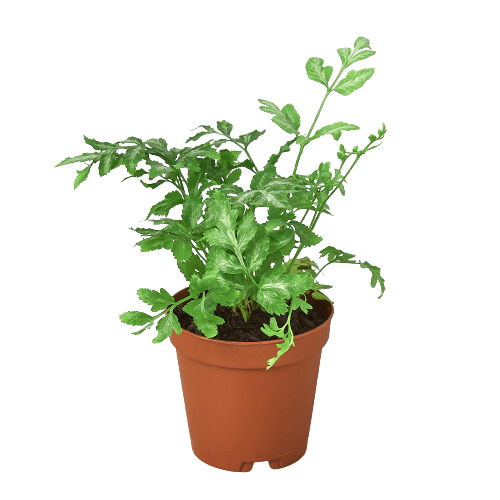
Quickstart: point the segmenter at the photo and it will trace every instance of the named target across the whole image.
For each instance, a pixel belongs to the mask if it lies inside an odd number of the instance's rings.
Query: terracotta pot
[[[277,469],[292,465],[306,453],[322,349],[329,337],[330,324],[333,314],[333,305],[327,301],[318,301],[308,296],[307,301],[323,314],[325,322],[317,328],[294,337],[295,345],[280,357],[270,369],[266,370],[267,360],[277,355],[277,344],[284,340],[272,340],[260,342],[234,342],[209,339],[183,329],[181,334],[171,333],[170,339],[176,350],[189,430],[193,452],[200,460],[216,468],[237,472],[247,472],[251,470],[254,462],[268,461],[271,468]],[[188,295],[188,287],[174,295],[177,301]]]

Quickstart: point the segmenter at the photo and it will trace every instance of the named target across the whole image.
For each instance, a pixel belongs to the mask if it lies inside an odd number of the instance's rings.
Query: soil
[[[274,336],[270,337],[260,330],[264,324],[268,324],[272,315],[262,310],[254,310],[249,320],[246,323],[239,312],[234,312],[228,307],[217,305],[214,314],[224,319],[225,323],[218,326],[218,334],[211,339],[239,342],[256,342],[272,340],[279,340],[281,337]],[[307,332],[321,325],[325,320],[320,312],[315,309],[310,309],[306,315],[301,309],[297,309],[292,312],[291,319],[291,325],[294,337]],[[178,318],[182,328],[198,335],[204,336],[202,332],[196,327],[191,316],[183,310],[183,303],[175,307],[174,311]],[[286,322],[288,314],[275,316],[279,327],[282,327]]]

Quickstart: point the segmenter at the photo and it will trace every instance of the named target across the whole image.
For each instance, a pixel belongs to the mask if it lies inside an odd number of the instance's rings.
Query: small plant
[[[382,297],[385,287],[379,268],[368,263],[354,260],[355,256],[328,245],[319,255],[327,260],[321,268],[301,252],[318,244],[324,239],[314,232],[321,214],[331,215],[328,201],[338,190],[344,196],[346,179],[363,154],[379,146],[387,131],[384,123],[376,135],[370,135],[368,144],[363,148],[356,146],[349,151],[340,143],[337,155],[341,165],[332,169],[330,162],[322,163],[310,175],[298,174],[298,167],[304,148],[322,136],[329,135],[337,142],[344,131],[359,130],[358,126],[340,121],[323,127],[311,135],[326,100],[332,92],[347,96],[364,85],[373,76],[374,68],[351,70],[339,81],[344,71],[354,63],[374,55],[367,38],[359,37],[354,44],[354,49],[342,48],[337,51],[341,60],[341,68],[331,86],[332,66],[323,66],[324,60],[313,56],[305,63],[308,77],[326,87],[326,93],[307,136],[300,132],[300,116],[291,103],[281,108],[272,102],[259,98],[261,110],[274,115],[271,121],[293,136],[261,169],[253,160],[247,148],[265,132],[256,130],[236,137],[231,136],[233,125],[224,120],[217,122],[217,130],[208,125],[200,125],[203,130],[188,138],[187,143],[209,135],[221,136],[194,147],[170,148],[163,138],[144,141],[133,136],[117,143],[101,142],[83,137],[95,151],[64,160],[55,167],[78,162],[87,166],[77,173],[74,189],[86,180],[92,167],[97,164],[100,177],[124,164],[129,175],[124,180],[137,177],[148,190],[168,183],[175,188],[155,202],[146,218],[155,228],[133,228],[143,239],[137,243],[143,253],[165,248],[171,250],[182,273],[189,282],[189,296],[177,302],[163,287],[158,291],[142,288],[137,291],[140,300],[151,306],[152,315],[137,311],[126,312],[119,317],[123,323],[142,327],[135,335],[142,333],[157,321],[155,343],[163,342],[173,332],[181,334],[181,326],[174,312],[176,306],[185,302],[184,310],[192,316],[197,327],[208,339],[217,335],[217,326],[225,321],[214,314],[217,304],[230,307],[247,321],[253,310],[260,308],[273,315],[288,315],[286,324],[280,329],[274,317],[261,329],[265,334],[282,338],[277,355],[268,361],[267,370],[294,344],[290,321],[292,311],[300,307],[305,314],[312,307],[304,298],[310,290],[315,299],[330,300],[320,291],[332,287],[318,282],[318,276],[325,267],[334,263],[357,264],[371,272],[371,287],[380,284]],[[299,149],[292,176],[282,177],[277,173],[276,165],[281,156],[290,151],[294,143]],[[248,190],[238,185],[243,168],[253,173]],[[256,207],[267,207],[267,221],[261,224],[255,220]],[[169,218],[169,212],[178,205],[182,206],[181,220]],[[241,150],[220,149],[231,142]],[[353,157],[353,162],[344,174],[344,165]],[[242,151],[247,158],[240,161]]]

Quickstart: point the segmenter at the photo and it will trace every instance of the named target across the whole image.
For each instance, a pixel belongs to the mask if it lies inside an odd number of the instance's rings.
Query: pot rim
[[[249,342],[229,341],[217,339],[209,338],[201,336],[189,331],[182,328],[182,334],[187,334],[191,337],[200,339],[214,343],[231,345],[233,346],[242,345],[240,346],[256,345],[254,346],[276,344],[283,342],[284,339],[262,341],[256,342]],[[319,325],[315,328],[306,332],[299,334],[301,338],[304,337],[315,334],[318,329],[322,328],[325,323],[329,323],[333,316],[334,312],[334,308],[333,303],[329,302],[331,309],[329,316]],[[190,287],[186,287],[178,292],[173,296],[175,297],[185,292],[187,293]],[[175,333],[174,330],[171,335],[181,335]],[[293,338],[295,339],[295,334]]]

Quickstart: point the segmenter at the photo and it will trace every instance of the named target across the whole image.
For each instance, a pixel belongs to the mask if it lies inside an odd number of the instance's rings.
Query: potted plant
[[[341,143],[337,154],[340,164],[336,169],[327,161],[310,173],[299,173],[298,168],[304,148],[321,137],[329,135],[338,142],[343,131],[359,130],[358,126],[340,121],[313,131],[326,99],[333,92],[345,96],[362,87],[373,75],[375,69],[350,70],[341,78],[345,70],[356,62],[374,55],[367,38],[359,37],[352,48],[338,49],[342,67],[330,85],[333,68],[315,56],[305,63],[308,77],[326,88],[326,93],[307,135],[300,132],[300,116],[291,103],[281,107],[260,98],[260,109],[273,115],[272,121],[292,137],[262,166],[253,162],[248,147],[266,132],[257,130],[235,137],[231,135],[233,126],[225,120],[218,121],[216,130],[207,124],[186,143],[208,136],[221,136],[194,147],[170,148],[164,138],[144,140],[134,137],[112,143],[83,138],[95,150],[62,161],[55,167],[78,162],[87,165],[77,172],[74,189],[86,180],[92,167],[96,164],[101,177],[124,164],[129,175],[123,179],[136,178],[149,190],[172,188],[157,198],[146,218],[155,227],[133,229],[143,238],[137,244],[142,252],[166,249],[172,251],[180,271],[190,284],[185,289],[172,294],[162,287],[159,291],[142,288],[137,291],[139,299],[149,305],[153,314],[137,311],[124,312],[120,317],[123,323],[142,327],[135,336],[156,325],[157,335],[152,341],[157,344],[169,337],[176,348],[192,446],[196,456],[212,466],[231,471],[249,471],[255,461],[268,461],[272,468],[284,467],[297,461],[306,451],[322,347],[328,339],[334,304],[321,291],[332,287],[319,281],[321,270],[333,263],[356,264],[370,271],[372,288],[379,282],[383,296],[385,286],[379,268],[332,246],[327,246],[319,252],[325,263],[318,264],[303,255],[303,251],[321,243],[324,239],[314,232],[320,215],[331,215],[328,202],[337,191],[344,195],[346,178],[362,156],[379,145],[387,132],[384,124],[363,148],[355,147],[349,152]],[[299,147],[293,174],[287,177],[279,176],[276,166],[281,156],[290,151],[293,144]],[[253,173],[248,187],[238,185],[243,168]],[[259,207],[267,208],[267,221],[259,223],[254,212]],[[181,219],[169,218],[170,212],[176,205],[181,207]],[[344,172],[346,163],[352,159],[350,167]],[[239,150],[228,149],[234,144]]]

